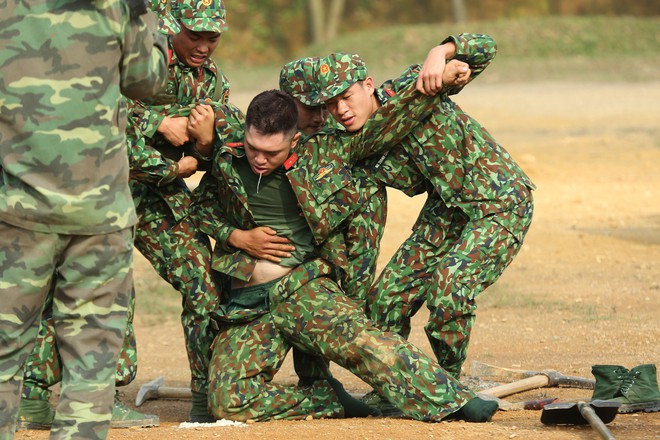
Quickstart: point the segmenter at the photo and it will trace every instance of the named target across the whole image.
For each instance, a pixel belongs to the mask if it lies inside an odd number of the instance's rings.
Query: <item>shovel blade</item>
[[[561,402],[548,404],[543,407],[541,418],[541,422],[546,425],[580,425],[589,424],[588,420],[584,418],[579,408],[578,403]],[[605,424],[611,422],[617,414],[620,403],[618,402],[599,400],[595,400],[587,403],[594,411],[600,420]]]

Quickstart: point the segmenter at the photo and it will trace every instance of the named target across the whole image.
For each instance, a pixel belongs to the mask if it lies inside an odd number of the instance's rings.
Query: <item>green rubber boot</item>
[[[33,399],[35,400],[29,399],[21,398],[19,409],[17,424],[17,431],[30,429],[35,430],[50,430],[55,415],[55,411],[47,400]]]
[[[653,364],[646,364],[632,368],[627,375],[614,399],[610,399],[621,403],[618,413],[627,413],[643,411],[646,412],[655,412],[660,411],[660,391],[658,387],[656,366]]]
[[[592,400],[608,400],[614,398],[621,386],[624,379],[629,373],[628,369],[622,366],[612,365],[594,365],[592,368],[592,373],[596,380],[592,397]]]
[[[192,406],[189,417],[189,422],[196,423],[213,423],[217,420],[210,413],[208,407],[208,395],[206,392],[192,391]]]
[[[155,415],[144,414],[129,408],[122,402],[117,391],[115,393],[114,404],[112,410],[112,417],[110,425],[111,428],[147,427],[152,427],[159,426],[159,417]]]

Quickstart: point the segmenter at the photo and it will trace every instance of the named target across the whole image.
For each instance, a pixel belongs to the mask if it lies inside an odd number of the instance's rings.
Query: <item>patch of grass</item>
[[[153,325],[165,321],[178,321],[181,313],[181,297],[179,293],[163,280],[158,277],[154,271],[141,274],[134,279],[136,294],[136,298],[135,315],[140,317],[143,323],[147,325]]]
[[[591,303],[570,301],[562,301],[554,299],[545,299],[536,293],[530,293],[524,292],[513,286],[496,284],[492,286],[481,296],[477,300],[480,309],[537,309],[542,310],[546,313],[553,314],[561,313],[562,319],[569,321],[576,320],[589,322],[616,319],[614,312],[604,306],[599,306]]]
[[[391,27],[382,29],[347,33],[326,44],[309,46],[295,56],[320,56],[339,51],[359,53],[365,60],[372,75],[378,82],[398,75],[410,64],[423,62],[430,48],[449,35],[462,32],[485,33],[493,37],[498,43],[498,54],[496,60],[480,78],[478,82],[507,83],[522,81],[642,81],[651,79],[660,80],[660,53],[657,49],[660,45],[660,18],[587,16],[538,17],[458,24],[441,23]],[[240,60],[224,61],[221,47],[216,54],[218,61],[228,75],[234,90],[260,90],[276,87],[280,69],[288,59],[272,65],[246,66]]]

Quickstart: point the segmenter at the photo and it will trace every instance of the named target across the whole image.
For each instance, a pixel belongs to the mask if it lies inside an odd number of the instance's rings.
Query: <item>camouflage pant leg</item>
[[[52,393],[50,387],[61,381],[61,363],[55,342],[54,325],[52,314],[52,305],[53,301],[52,292],[49,292],[44,304],[39,327],[39,331],[33,348],[26,361],[22,393],[22,398],[32,400],[49,400]]]
[[[131,285],[127,322],[122,346],[115,374],[115,387],[121,387],[130,384],[136,377],[138,368],[137,361],[137,348],[133,322],[134,318],[135,304],[135,290],[133,285]]]
[[[39,321],[43,305],[49,292],[49,288],[55,267],[55,249],[57,238],[53,236],[41,237],[45,235],[17,228],[0,221],[0,278],[2,287],[0,294],[0,439],[13,439],[21,393],[24,365],[31,351],[39,329]]]
[[[169,216],[157,221],[142,223],[137,227],[135,245],[164,280],[169,282],[182,296],[182,310],[181,319],[192,377],[191,388],[195,391],[206,392],[208,368],[211,352],[210,348],[215,334],[210,323],[210,312],[215,309],[220,288],[220,284],[211,268],[210,240],[205,235],[197,231],[195,224],[187,218],[177,222]]]
[[[277,331],[269,314],[265,314],[249,322],[241,322],[223,325],[214,342],[212,358],[209,368],[209,397],[211,412],[215,417],[241,421],[251,420],[262,421],[273,419],[303,419],[309,416],[316,418],[342,416],[343,409],[330,385],[325,381],[318,381],[307,387],[272,383],[273,377],[280,368],[291,346]]]
[[[0,224],[0,240],[7,236],[12,237],[1,244],[2,256],[3,303],[10,307],[0,312],[0,339],[11,341],[9,361],[5,348],[0,351],[0,415],[0,436],[15,422],[23,373],[23,366],[36,336],[43,303],[50,289],[53,296],[52,314],[56,341],[62,361],[62,388],[51,435],[57,438],[79,437],[93,439],[106,437],[114,396],[114,375],[125,328],[132,272],[132,235],[130,230],[95,236],[61,236],[53,234],[40,234]],[[17,320],[16,310],[22,311]]]
[[[378,391],[408,416],[418,420],[438,421],[462,407],[474,394],[451,376],[436,362],[398,335],[388,332],[383,332],[374,327],[356,303],[347,297],[332,279],[327,278],[330,271],[323,268],[324,264],[317,260],[301,265],[275,285],[271,291],[271,311],[276,328],[294,345],[324,357],[351,371]]]
[[[294,347],[292,351],[293,364],[294,370],[299,379],[298,385],[305,386],[309,385],[318,380],[326,379],[332,377],[330,370],[329,362],[323,358],[319,356],[312,355]]]
[[[458,377],[467,354],[470,333],[475,319],[476,305],[475,298],[485,289],[496,281],[520,250],[522,243],[509,231],[519,229],[524,237],[532,218],[530,211],[530,217],[522,220],[516,225],[509,225],[508,229],[502,226],[495,215],[464,224],[457,240],[450,239],[452,246],[444,255],[433,276],[427,296],[427,306],[430,312],[430,317],[425,329],[433,350],[439,362],[449,371]]]
[[[361,190],[364,200],[362,207],[349,222],[346,232],[346,238],[348,266],[344,277],[341,281],[341,286],[347,295],[363,306],[368,292],[375,278],[377,262],[387,214],[387,195],[385,187],[372,185]]]
[[[414,232],[399,248],[384,268],[367,297],[367,314],[376,326],[382,330],[396,333],[407,339],[411,330],[411,319],[418,311],[426,299],[426,290],[433,275],[433,268],[440,262],[439,247],[428,242],[425,234]]]
[[[53,299],[52,295],[48,295],[45,301],[38,333],[34,347],[26,362],[22,392],[22,398],[32,400],[49,400],[52,393],[50,387],[61,381],[61,360],[55,343],[54,324],[52,313],[52,305]],[[133,326],[133,322],[135,299],[135,290],[131,288],[128,312],[128,320],[115,376],[115,385],[119,387],[130,384],[135,378],[137,373],[137,352],[136,341]]]

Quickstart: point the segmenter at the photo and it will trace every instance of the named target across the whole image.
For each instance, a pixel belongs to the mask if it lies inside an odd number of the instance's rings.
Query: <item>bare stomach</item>
[[[294,268],[282,266],[276,263],[271,262],[267,260],[258,260],[255,266],[252,276],[249,281],[245,281],[234,278],[232,279],[231,288],[236,289],[257,285],[269,282],[279,278],[289,273]]]

